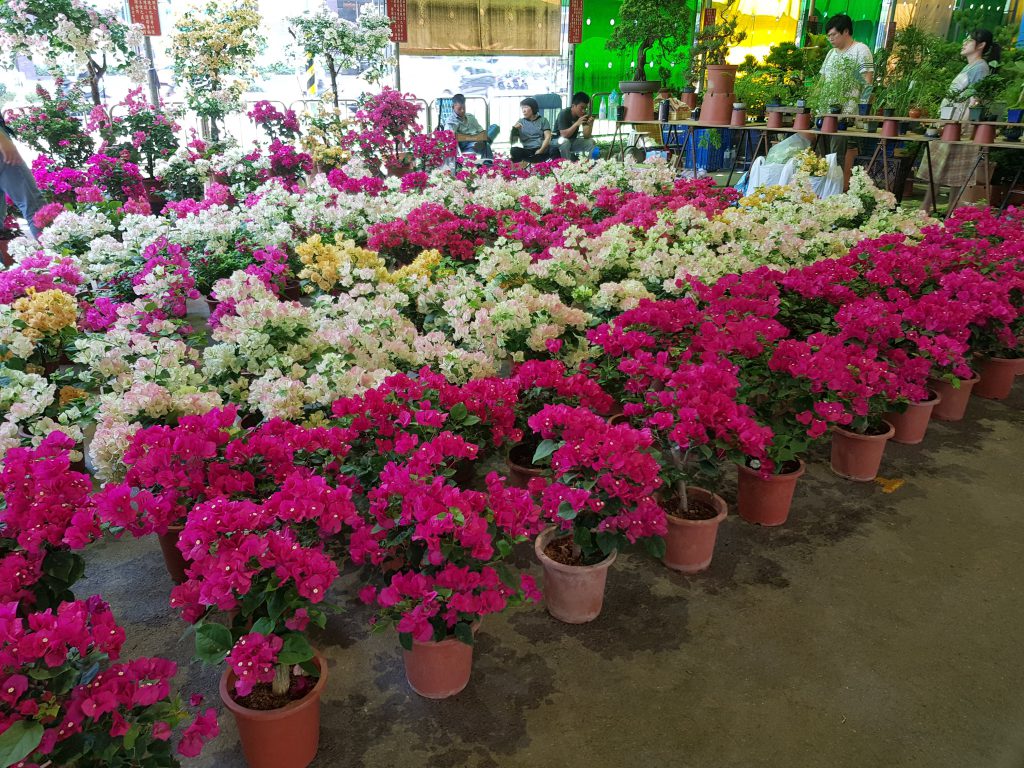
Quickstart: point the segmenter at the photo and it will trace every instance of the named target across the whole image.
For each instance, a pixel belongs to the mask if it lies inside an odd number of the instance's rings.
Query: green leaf
[[[468,410],[464,403],[458,403],[451,408],[450,413],[452,419],[459,422],[463,422],[467,417],[469,415]]]
[[[234,643],[231,631],[225,626],[211,622],[205,623],[196,630],[196,655],[202,661],[213,664],[220,664],[232,648]]]
[[[495,545],[501,558],[506,558],[511,554],[513,547],[506,539],[498,539],[495,543]]]
[[[278,663],[290,665],[299,664],[314,657],[313,650],[308,641],[305,635],[298,633],[293,633],[286,636],[281,650],[278,657]]]
[[[16,722],[0,736],[0,765],[6,768],[22,760],[32,753],[40,744],[45,729],[39,722],[22,720]]]
[[[129,751],[133,749],[136,741],[141,734],[141,727],[137,724],[133,724],[125,734],[123,738],[124,748]]]
[[[557,514],[561,518],[567,520],[574,520],[577,516],[577,510],[572,507],[571,503],[567,501],[564,501],[560,503]]]
[[[280,617],[287,603],[287,597],[284,590],[276,590],[270,594],[267,604],[267,608],[270,619],[275,623]]]
[[[276,623],[274,620],[267,617],[263,617],[254,623],[250,632],[266,635],[273,633]]]
[[[618,548],[620,535],[616,533],[608,531],[603,531],[596,534],[596,541],[599,548],[605,555],[609,555]]]
[[[560,447],[561,443],[550,439],[544,439],[538,446],[532,459],[532,463],[536,464],[556,451]]]
[[[510,568],[507,563],[499,563],[494,567],[504,585],[517,592],[520,588],[520,582],[516,575]]]
[[[463,622],[458,622],[454,628],[454,635],[459,641],[467,645],[472,646],[474,643],[474,636],[471,626]]]
[[[412,651],[413,647],[413,639],[411,633],[399,632],[398,634],[400,643],[403,648],[408,651]]]
[[[649,554],[656,559],[660,559],[664,557],[666,550],[666,543],[664,539],[660,537],[655,536],[644,539],[644,545]]]

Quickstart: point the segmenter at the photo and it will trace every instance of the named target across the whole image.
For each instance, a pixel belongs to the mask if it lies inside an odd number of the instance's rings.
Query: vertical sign
[[[128,0],[129,11],[131,22],[140,25],[145,36],[152,37],[160,36],[161,32],[158,5],[158,0]]]
[[[408,42],[407,11],[407,0],[386,0],[386,12],[391,22],[392,33],[391,40],[396,43]]]
[[[703,12],[703,21],[702,26],[705,27],[711,26],[715,24],[716,14],[716,10],[713,8],[705,8]]]
[[[583,11],[584,0],[570,0],[569,5],[568,30],[568,42],[571,44],[577,44],[582,42]]]

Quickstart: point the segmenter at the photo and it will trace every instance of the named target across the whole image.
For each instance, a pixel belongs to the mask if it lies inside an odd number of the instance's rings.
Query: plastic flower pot
[[[318,750],[320,722],[320,702],[327,678],[327,665],[322,657],[315,652],[314,662],[320,670],[320,676],[313,687],[305,696],[280,708],[271,710],[253,710],[239,704],[233,697],[235,676],[229,668],[221,677],[219,689],[221,699],[235,717],[244,756],[250,768],[306,768],[313,760]]]
[[[172,580],[176,584],[182,584],[187,580],[186,571],[190,562],[185,559],[177,546],[180,535],[184,528],[184,525],[170,525],[166,533],[158,535],[160,545],[166,569]]]
[[[690,503],[697,501],[714,508],[718,513],[714,518],[703,520],[693,520],[676,516],[670,513],[666,515],[668,529],[665,536],[666,550],[661,562],[669,568],[684,573],[696,573],[706,570],[711,564],[719,526],[727,516],[728,505],[723,498],[704,489],[696,487],[688,487],[687,494]]]
[[[799,461],[798,468],[790,472],[762,477],[760,472],[740,464],[737,465],[738,477],[737,509],[741,517],[748,522],[769,527],[784,524],[788,518],[797,481],[804,474],[806,467],[803,461]]]
[[[882,135],[889,138],[899,136],[899,122],[895,120],[885,120],[882,124]]]
[[[993,357],[985,359],[981,364],[979,373],[980,379],[975,385],[972,391],[975,395],[987,399],[1005,400],[1010,394],[1015,378],[1022,363],[1022,359],[1014,359]]]
[[[1021,123],[1024,118],[1024,109],[1008,109],[1007,114],[1007,123]]]
[[[473,655],[473,647],[453,637],[437,642],[420,642],[413,640],[413,650],[403,650],[403,658],[407,680],[411,688],[419,695],[431,699],[444,699],[455,695],[465,689],[471,676]]]
[[[767,113],[767,127],[775,129],[777,128],[781,128],[783,124],[783,114],[782,112],[769,109]]]
[[[836,116],[832,114],[822,117],[821,130],[824,133],[835,133],[838,129],[838,122]]]
[[[808,130],[811,128],[812,118],[811,114],[807,112],[798,112],[794,119],[794,129],[799,130]]]
[[[506,457],[506,461],[509,469],[509,485],[520,488],[526,488],[531,479],[544,476],[547,470],[533,466],[531,460],[536,446],[521,443],[511,447]]]
[[[908,445],[915,445],[923,442],[934,407],[940,402],[941,398],[934,390],[928,389],[929,399],[909,404],[903,413],[889,412],[885,414],[884,419],[894,427],[895,433],[891,439],[895,442]]]
[[[9,254],[10,239],[0,239],[0,263],[2,263],[4,267],[9,267],[13,265],[13,260]]]
[[[933,389],[939,394],[941,399],[932,412],[932,417],[938,420],[951,422],[962,420],[965,414],[971,391],[980,379],[976,374],[973,378],[965,380],[961,379],[958,388],[943,380],[933,379],[928,379],[928,386]]]
[[[747,118],[745,106],[738,106],[734,104],[730,121],[730,125],[736,127],[742,127],[746,125],[746,120]]]
[[[884,421],[885,432],[878,434],[863,434],[847,430],[837,426],[832,427],[831,455],[830,466],[834,474],[846,479],[862,482],[874,481],[880,467],[886,444],[895,433],[894,426]]]
[[[976,125],[973,138],[974,143],[983,144],[992,144],[995,140],[995,126],[988,123],[981,123]]]
[[[567,534],[552,527],[542,532],[535,541],[535,553],[543,568],[543,590],[546,608],[553,617],[566,623],[575,624],[587,623],[597,618],[602,609],[608,570],[617,558],[614,552],[597,564],[582,566],[567,565],[557,562],[546,555],[544,551],[550,542]]]
[[[962,127],[960,123],[947,123],[942,127],[941,140],[947,142],[953,142],[961,140],[962,131]]]

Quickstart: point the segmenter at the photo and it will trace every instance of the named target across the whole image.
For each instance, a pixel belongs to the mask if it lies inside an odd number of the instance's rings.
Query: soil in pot
[[[512,446],[509,451],[507,461],[509,468],[509,484],[514,487],[526,488],[531,478],[544,476],[546,468],[533,466],[532,459],[539,443],[530,441]]]
[[[234,700],[240,705],[248,709],[260,711],[267,711],[281,708],[302,698],[313,689],[316,679],[308,676],[296,676],[291,679],[289,690],[283,694],[274,694],[271,683],[257,683],[249,695],[243,697],[233,696]]]

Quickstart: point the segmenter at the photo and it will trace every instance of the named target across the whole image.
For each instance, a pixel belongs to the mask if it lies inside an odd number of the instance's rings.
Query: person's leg
[[[591,139],[581,137],[572,140],[570,153],[578,157],[589,159],[593,150],[596,146],[595,142]]]
[[[493,159],[493,154],[489,143],[485,141],[474,142],[472,151],[476,153],[481,159]]]
[[[43,203],[42,198],[31,172],[24,163],[9,164],[0,159],[0,195],[7,194],[25,217],[33,237],[38,237],[39,232],[33,221],[35,213],[41,208]]]
[[[566,160],[571,160],[571,153],[572,141],[564,138],[558,138],[557,151],[559,157]]]
[[[510,147],[510,159],[514,162],[523,162],[527,157],[528,150],[522,147]],[[533,154],[531,150],[529,154]]]

